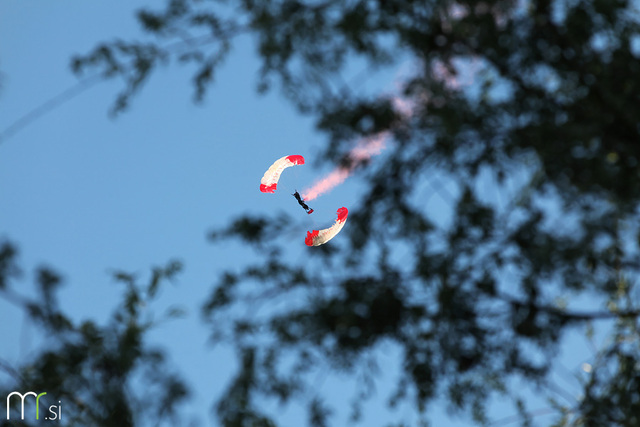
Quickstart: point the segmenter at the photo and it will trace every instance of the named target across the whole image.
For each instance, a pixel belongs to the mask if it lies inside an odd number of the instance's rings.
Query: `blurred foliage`
[[[428,403],[444,395],[454,411],[464,411],[478,424],[490,424],[487,405],[496,394],[513,400],[518,424],[531,425],[535,416],[514,384],[520,378],[548,395],[556,426],[640,426],[640,340],[638,335],[640,246],[640,61],[640,11],[632,0],[485,0],[216,1],[170,0],[163,11],[142,10],[137,17],[151,39],[143,42],[108,41],[71,62],[76,73],[95,70],[106,78],[121,77],[126,84],[113,109],[121,112],[158,66],[176,61],[194,64],[195,99],[201,99],[238,34],[253,35],[262,64],[257,88],[267,91],[275,82],[301,111],[316,118],[318,128],[329,136],[324,158],[344,166],[355,143],[367,136],[393,135],[384,154],[361,169],[368,190],[350,200],[350,218],[341,236],[326,246],[306,249],[304,259],[291,258],[292,242],[280,236],[286,222],[280,218],[244,217],[211,234],[212,242],[222,245],[234,237],[256,249],[257,261],[248,258],[222,273],[202,311],[215,339],[231,341],[238,351],[239,369],[215,409],[221,424],[228,426],[277,425],[277,420],[262,409],[265,401],[305,403],[310,426],[331,425],[332,411],[328,399],[314,389],[312,378],[325,368],[357,382],[351,421],[357,421],[381,371],[378,350],[389,345],[399,353],[396,386],[388,395],[390,407],[407,404],[426,417]],[[587,376],[579,376],[580,391],[559,399],[549,373],[568,330],[590,330],[594,322],[608,325],[611,339],[597,350]],[[398,67],[409,60],[414,71],[396,79],[397,92],[371,95],[344,79],[359,66],[371,73],[385,67]],[[74,330],[60,313],[39,310],[33,314],[61,331]],[[133,355],[122,362],[125,375]],[[9,271],[2,252],[1,272]],[[120,415],[130,422],[133,413],[124,411]]]
[[[159,321],[154,319],[149,307],[161,283],[174,277],[181,269],[180,262],[171,262],[165,267],[153,269],[149,284],[141,284],[133,275],[122,272],[114,272],[114,279],[125,286],[122,302],[116,307],[105,325],[92,320],[76,322],[64,313],[58,302],[57,293],[62,283],[61,278],[56,272],[46,267],[37,268],[34,275],[38,292],[32,300],[16,289],[15,278],[6,272],[16,269],[16,248],[8,242],[4,242],[0,251],[0,275],[3,285],[0,296],[24,310],[43,336],[37,338],[45,340],[35,354],[26,357],[16,369],[4,361],[0,365],[0,370],[11,379],[0,387],[0,395],[7,396],[14,391],[25,393],[29,391],[46,392],[40,403],[40,420],[36,422],[32,397],[25,398],[24,420],[20,420],[21,402],[19,396],[11,398],[11,418],[0,421],[1,426],[24,426],[41,425],[50,405],[60,406],[61,419],[52,421],[64,426],[106,426],[167,425],[186,424],[183,417],[177,417],[177,411],[189,394],[187,387],[178,375],[170,370],[164,351],[150,346],[145,342],[145,336]],[[162,320],[173,317],[178,312],[170,310]]]

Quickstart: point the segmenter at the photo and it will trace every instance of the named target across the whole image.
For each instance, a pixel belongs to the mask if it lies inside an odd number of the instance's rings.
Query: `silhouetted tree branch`
[[[193,83],[199,100],[232,46],[234,36],[245,31],[253,36],[262,62],[258,87],[265,91],[277,81],[285,96],[304,113],[312,115],[328,141],[322,157],[339,165],[349,164],[351,150],[363,137],[390,135],[386,152],[360,169],[366,188],[351,198],[349,221],[340,237],[317,249],[294,245],[284,234],[291,221],[278,216],[244,216],[210,233],[215,245],[237,238],[256,253],[220,274],[202,311],[215,340],[225,340],[235,346],[241,366],[215,409],[223,426],[277,425],[277,419],[257,402],[300,402],[307,408],[309,425],[330,425],[331,409],[314,389],[312,379],[320,369],[339,370],[360,384],[353,410],[354,423],[376,377],[377,356],[382,346],[391,346],[398,353],[396,387],[388,396],[391,409],[405,403],[423,415],[434,398],[445,395],[452,409],[467,412],[478,424],[489,424],[486,405],[495,394],[512,398],[524,426],[533,414],[513,385],[516,378],[552,391],[549,372],[567,333],[598,319],[611,319],[611,341],[600,350],[576,402],[551,399],[557,415],[553,425],[631,426],[640,424],[638,311],[640,164],[640,68],[637,39],[640,29],[637,5],[630,0],[603,1],[427,0],[346,1],[246,0],[225,4],[185,0],[170,0],[163,11],[141,11],[137,17],[151,40],[102,43],[91,52],[73,59],[75,71],[89,70],[124,79],[124,90],[116,97],[115,111],[122,111],[158,66],[180,60],[197,64]],[[409,59],[415,71],[397,79],[396,94],[370,94],[347,82],[356,65],[365,63],[366,75],[384,67],[396,67]],[[76,328],[54,308],[30,307],[34,316],[65,335]],[[43,298],[55,287],[55,275],[41,274]],[[135,301],[129,301],[127,316],[136,318]],[[579,305],[587,299],[598,308],[588,311]],[[291,254],[306,249],[302,262]],[[133,412],[124,410],[125,422],[130,423]]]
[[[33,299],[25,297],[13,298],[45,335],[45,344],[36,355],[25,360],[16,368],[2,364],[2,369],[11,374],[13,382],[2,385],[2,395],[7,396],[13,391],[37,390],[46,392],[43,408],[63,402],[63,418],[57,421],[64,425],[129,426],[146,424],[151,420],[154,425],[172,425],[186,421],[177,417],[178,408],[188,395],[188,389],[179,376],[171,371],[164,351],[149,346],[145,341],[146,333],[157,324],[149,318],[148,306],[153,300],[161,283],[174,277],[181,269],[180,263],[173,261],[165,267],[154,269],[148,285],[142,285],[130,274],[119,272],[114,274],[115,280],[125,285],[123,300],[115,309],[109,321],[103,326],[89,319],[78,324],[67,316],[58,304],[57,291],[62,282],[58,274],[47,268],[41,268],[36,271],[37,296]],[[17,268],[15,247],[4,241],[0,255],[0,275],[3,285],[0,291],[0,297],[6,297],[12,291],[10,282],[16,279],[6,273]],[[8,420],[3,417],[2,426],[39,425],[33,416],[20,420],[21,405],[19,397],[11,400],[12,417]]]

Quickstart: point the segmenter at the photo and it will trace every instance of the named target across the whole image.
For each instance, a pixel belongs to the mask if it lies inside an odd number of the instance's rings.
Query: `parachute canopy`
[[[260,191],[264,193],[274,193],[277,188],[277,184],[281,174],[285,168],[296,165],[300,165],[306,163],[302,155],[289,155],[276,160],[269,168],[262,177],[260,187]]]
[[[305,241],[307,246],[319,246],[329,241],[339,233],[343,227],[347,219],[348,214],[348,210],[346,207],[342,207],[337,210],[337,221],[330,227],[328,229],[308,231]]]

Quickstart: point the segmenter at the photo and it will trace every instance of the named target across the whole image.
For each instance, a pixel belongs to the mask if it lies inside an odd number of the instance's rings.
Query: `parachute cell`
[[[330,227],[328,229],[308,231],[305,241],[307,246],[319,246],[329,241],[339,233],[343,227],[348,217],[348,210],[346,207],[342,207],[336,211],[338,216],[335,223]]]
[[[277,188],[277,184],[281,174],[285,168],[296,165],[300,165],[306,163],[302,155],[289,155],[276,160],[269,168],[262,177],[260,187],[260,191],[264,193],[274,193]]]

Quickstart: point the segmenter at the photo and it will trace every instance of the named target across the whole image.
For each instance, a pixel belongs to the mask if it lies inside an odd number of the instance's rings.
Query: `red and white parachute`
[[[348,210],[346,207],[342,207],[337,210],[338,216],[335,223],[330,227],[328,229],[308,231],[305,241],[307,246],[318,246],[327,242],[337,235],[342,229],[348,217]]]
[[[274,193],[277,188],[277,184],[281,174],[285,168],[296,165],[300,165],[306,163],[302,155],[289,155],[276,160],[269,168],[262,177],[260,187],[260,191],[264,193]]]

